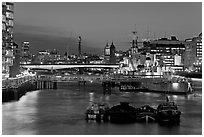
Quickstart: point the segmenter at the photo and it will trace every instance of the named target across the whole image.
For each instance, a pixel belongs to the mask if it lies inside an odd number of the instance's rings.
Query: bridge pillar
[[[79,68],[79,74],[83,74],[84,72],[84,68]]]
[[[104,82],[102,83],[103,89],[103,94],[111,94],[111,82],[109,81]]]
[[[57,89],[57,82],[55,82],[57,81],[53,82],[53,89]]]

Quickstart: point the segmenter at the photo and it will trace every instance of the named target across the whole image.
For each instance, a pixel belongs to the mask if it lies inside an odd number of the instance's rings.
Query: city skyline
[[[202,135],[202,2],[127,2],[85,2],[28,2],[2,2],[2,135],[118,135]]]
[[[169,38],[171,35],[175,35],[180,40],[184,40],[191,37],[196,36],[202,31],[202,3],[197,2],[195,3],[179,2],[166,3],[168,2],[160,3],[153,3],[149,2],[143,3],[139,2],[129,3],[106,3],[108,2],[100,3],[68,3],[60,2],[56,3],[45,2],[47,3],[31,2],[14,2],[14,41],[20,45],[23,41],[29,41],[31,46],[31,50],[35,53],[40,50],[57,48],[60,53],[63,53],[65,50],[71,52],[68,54],[77,53],[77,40],[78,36],[82,36],[82,53],[87,52],[94,52],[99,54],[103,54],[103,49],[108,41],[109,45],[113,41],[117,50],[125,50],[131,47],[129,42],[132,40],[131,31],[136,29],[138,32],[138,36],[140,40],[146,38],[160,38],[165,36]]]

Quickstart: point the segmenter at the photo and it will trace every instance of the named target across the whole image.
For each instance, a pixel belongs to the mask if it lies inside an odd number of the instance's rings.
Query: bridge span
[[[24,64],[20,65],[22,68],[33,69],[43,69],[54,70],[58,69],[73,68],[119,68],[119,64]]]

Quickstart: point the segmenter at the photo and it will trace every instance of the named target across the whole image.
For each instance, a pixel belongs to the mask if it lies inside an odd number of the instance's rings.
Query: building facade
[[[116,50],[114,45],[112,41],[112,43],[109,47],[108,42],[106,45],[104,49],[104,62],[103,60],[104,64],[116,64]]]
[[[154,58],[151,59],[153,59],[153,63],[163,67],[163,66],[168,67],[183,65],[184,63],[184,59],[185,45],[185,41],[181,41],[177,40],[174,36],[170,38],[172,39],[163,38],[145,43],[145,45],[144,45],[149,53],[152,54]]]
[[[39,62],[37,63],[44,64],[48,64],[46,62],[48,61],[50,54],[51,53],[47,50],[42,50],[38,52],[38,56]]]
[[[31,58],[30,47],[30,43],[28,41],[24,41],[23,43],[22,41],[21,54],[21,64],[30,64],[31,62],[31,60],[32,56]]]
[[[186,68],[189,69],[196,69],[197,71],[201,71],[202,69],[202,33],[200,33],[199,36],[191,38],[185,40],[186,43],[185,44],[186,49],[185,54],[185,58],[184,63]]]
[[[13,60],[13,64],[14,65],[10,66],[9,73],[9,77],[17,77],[15,76],[21,73],[20,70],[21,56],[21,50],[18,44],[14,42],[13,45],[14,49],[13,47],[14,51],[13,49],[13,54],[15,57],[15,59]]]
[[[107,43],[104,49],[104,64],[109,64],[110,56],[110,46],[107,44],[109,43]]]
[[[2,76],[3,78],[8,77],[9,77],[9,67],[13,65],[13,61],[14,57],[13,52],[13,31],[14,21],[13,23],[14,17],[14,4],[9,2],[2,2]]]

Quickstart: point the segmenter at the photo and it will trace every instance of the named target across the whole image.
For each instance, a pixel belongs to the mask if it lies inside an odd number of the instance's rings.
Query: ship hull
[[[180,113],[178,110],[175,114],[171,114],[174,112],[172,111],[165,111],[167,112],[160,111],[162,112],[158,112],[157,117],[158,122],[163,123],[179,123],[180,121]]]
[[[119,91],[120,90],[122,92],[153,92],[158,93],[175,94],[186,94],[191,93],[188,86],[189,83],[185,82],[174,82],[165,78],[139,78],[129,81],[125,81],[120,83]]]

